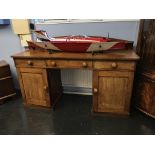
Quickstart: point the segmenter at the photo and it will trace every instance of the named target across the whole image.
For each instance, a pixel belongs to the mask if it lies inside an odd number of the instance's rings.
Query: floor
[[[68,135],[116,135],[128,135],[133,134],[131,135],[144,134],[155,134],[155,120],[146,116],[140,112],[134,109],[131,110],[131,116],[129,117],[114,116],[100,115],[95,115],[91,113],[91,104],[92,100],[91,96],[81,95],[69,95],[65,94],[67,95],[63,95],[60,101],[57,106],[55,111],[50,109],[30,108],[23,106],[21,97],[16,98],[12,100],[8,101],[4,104],[0,105],[0,135],[11,135],[32,134],[36,135],[45,134]]]

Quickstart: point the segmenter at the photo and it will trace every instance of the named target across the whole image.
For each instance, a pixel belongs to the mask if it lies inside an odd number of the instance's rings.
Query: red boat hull
[[[29,48],[33,48],[33,49],[37,48],[41,48],[55,51],[59,51],[76,52],[93,52],[111,50],[120,50],[127,49],[130,45],[130,48],[133,44],[133,42],[123,40],[108,38],[104,37],[88,36],[65,36],[57,37],[49,39],[43,32],[37,31],[38,38],[42,41],[38,42],[32,41],[28,41]]]

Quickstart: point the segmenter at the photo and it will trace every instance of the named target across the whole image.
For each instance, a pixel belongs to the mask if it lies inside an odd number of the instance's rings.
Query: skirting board
[[[69,86],[63,86],[63,92],[66,94],[77,94],[88,95],[92,95],[92,88],[81,87]]]

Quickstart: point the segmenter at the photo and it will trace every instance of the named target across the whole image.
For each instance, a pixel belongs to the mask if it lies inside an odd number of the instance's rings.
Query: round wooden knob
[[[98,89],[96,88],[95,87],[93,91],[95,92],[93,93],[98,93]]]
[[[51,66],[56,66],[56,62],[53,61],[51,64],[53,65]]]
[[[117,68],[117,63],[113,62],[111,65],[112,68]]]
[[[83,67],[87,67],[87,63],[85,62],[83,62],[82,65]]]
[[[27,65],[33,65],[33,62],[29,60],[27,63],[29,64]]]
[[[44,86],[44,90],[47,92],[48,91],[48,87],[46,86]]]

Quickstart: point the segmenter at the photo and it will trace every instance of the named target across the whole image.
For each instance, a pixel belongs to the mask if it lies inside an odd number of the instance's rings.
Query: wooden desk
[[[96,112],[114,113],[123,114],[129,114],[130,102],[131,95],[132,91],[132,87],[136,62],[139,58],[133,50],[115,51],[110,51],[103,53],[93,55],[90,53],[63,53],[65,52],[49,54],[48,52],[28,50],[24,52],[19,53],[12,56],[14,60],[17,70],[21,89],[23,98],[26,105],[37,105],[47,107],[53,107],[61,96],[62,92],[61,78],[60,69],[62,68],[89,69],[93,71],[93,91],[93,111]]]

